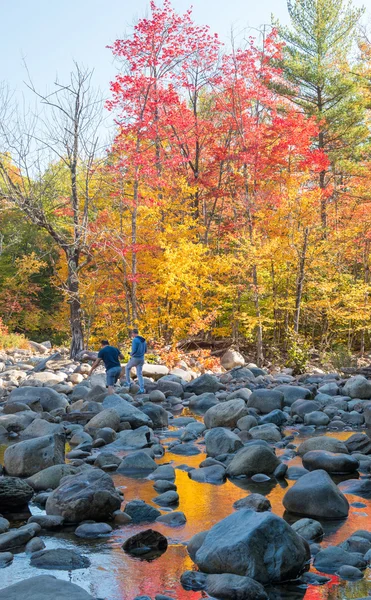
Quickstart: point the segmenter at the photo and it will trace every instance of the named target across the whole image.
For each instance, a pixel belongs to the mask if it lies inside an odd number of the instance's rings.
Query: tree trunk
[[[79,291],[79,282],[77,269],[78,263],[76,256],[68,259],[68,268],[67,289],[70,307],[70,325],[71,335],[70,358],[75,358],[78,353],[84,350],[84,339],[82,318],[81,301]]]
[[[304,232],[303,245],[300,257],[298,274],[297,278],[296,295],[295,306],[294,325],[294,329],[295,333],[299,333],[300,314],[301,308],[301,304],[305,274],[305,266],[308,243],[309,230],[307,226]]]

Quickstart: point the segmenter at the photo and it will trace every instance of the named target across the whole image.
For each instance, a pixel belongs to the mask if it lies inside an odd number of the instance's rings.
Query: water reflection
[[[74,548],[82,554],[89,554],[92,564],[89,569],[70,573],[45,571],[30,567],[29,558],[23,552],[15,556],[13,565],[1,571],[0,589],[24,578],[42,574],[53,574],[59,578],[72,581],[84,588],[94,596],[111,600],[131,600],[137,595],[148,595],[153,597],[160,592],[181,600],[200,600],[201,592],[184,591],[179,582],[182,572],[196,568],[186,551],[185,543],[193,535],[210,527],[233,512],[233,502],[253,492],[263,493],[270,499],[273,512],[286,518],[290,523],[298,518],[284,513],[282,500],[287,488],[295,484],[292,480],[283,485],[272,481],[262,484],[240,479],[227,482],[219,486],[195,482],[189,478],[187,472],[176,468],[176,483],[180,497],[179,505],[176,510],[184,512],[187,518],[186,526],[171,528],[162,523],[153,523],[150,527],[166,536],[169,544],[167,551],[153,562],[147,562],[126,554],[122,548],[123,542],[143,529],[148,529],[148,525],[127,525],[115,529],[111,537],[92,541],[76,538],[72,530],[42,535],[47,548],[63,547]],[[270,600],[337,600],[362,598],[371,594],[370,572],[366,571],[364,580],[353,583],[340,582],[336,576],[331,577],[331,582],[324,586],[310,586],[306,588],[294,583],[269,590]],[[343,521],[322,521],[325,531],[324,546],[341,542],[358,529],[371,530],[371,500],[363,500],[364,507],[351,506],[348,519]],[[141,499],[153,505],[153,498],[157,495],[150,480],[134,479],[121,474],[113,475],[116,485],[123,489],[126,501]],[[184,464],[195,467],[205,458],[204,454],[188,457],[178,456],[168,452],[159,464],[171,462],[174,467]],[[332,435],[346,440],[353,432],[340,432]],[[360,498],[348,495],[349,503],[359,502]],[[295,458],[290,464],[300,464],[300,459]],[[304,438],[295,437],[295,443],[300,443]],[[32,507],[34,513],[41,510]]]

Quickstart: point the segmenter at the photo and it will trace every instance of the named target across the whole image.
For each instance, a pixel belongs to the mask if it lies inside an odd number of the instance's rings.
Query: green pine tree
[[[285,42],[284,57],[282,65],[286,79],[290,85],[280,88],[281,93],[289,97],[309,116],[315,116],[320,126],[317,142],[318,148],[323,150],[330,159],[331,165],[329,169],[319,174],[319,185],[323,191],[321,203],[321,221],[324,238],[327,234],[328,224],[328,203],[336,199],[339,183],[343,185],[351,174],[353,162],[357,160],[360,150],[368,132],[364,122],[364,103],[353,72],[353,67],[351,58],[359,21],[364,11],[353,7],[351,3],[343,0],[288,0],[288,9],[292,25],[286,28],[273,19],[273,23],[278,29],[281,39]],[[330,184],[335,191],[329,196],[327,189]]]

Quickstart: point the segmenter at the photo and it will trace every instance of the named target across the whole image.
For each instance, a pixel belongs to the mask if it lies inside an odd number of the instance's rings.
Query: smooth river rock
[[[326,471],[322,470],[316,470],[302,476],[286,493],[283,499],[283,505],[287,511],[305,516],[323,519],[341,519],[348,516],[349,508],[349,504],[346,498],[330,477]]]

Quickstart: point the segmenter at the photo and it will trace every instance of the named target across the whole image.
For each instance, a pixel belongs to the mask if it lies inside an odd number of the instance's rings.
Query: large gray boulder
[[[33,600],[94,600],[93,596],[75,584],[57,579],[55,577],[42,575],[30,578],[14,584],[0,590],[0,600],[18,600],[22,599]]]
[[[160,378],[169,374],[169,369],[164,365],[151,364],[145,363],[143,366],[142,372],[144,377],[147,377],[152,378],[156,381]]]
[[[7,448],[4,455],[4,465],[7,473],[12,476],[21,477],[28,477],[48,467],[58,464],[63,464],[65,459],[65,439],[63,435],[58,434],[54,434],[20,442]]]
[[[220,403],[214,393],[204,393],[200,395],[196,395],[192,396],[189,400],[189,408],[194,412],[203,414],[212,407]]]
[[[31,410],[28,411],[24,411],[18,412],[14,414],[4,414],[0,415],[0,427],[5,429],[8,432],[21,432],[27,428],[35,419],[39,415]]]
[[[110,476],[100,469],[94,468],[79,474],[67,477],[63,479],[59,487],[52,492],[48,498],[46,504],[46,513],[49,515],[55,515],[62,516],[66,523],[78,523],[82,521],[91,520],[101,521],[110,518],[115,510],[119,510],[121,505],[121,497],[116,490]]]
[[[352,473],[358,470],[359,466],[359,461],[354,457],[348,454],[337,453],[337,454],[320,450],[315,450],[306,453],[303,457],[303,465],[308,471],[312,471],[322,469],[331,474],[343,474]]]
[[[293,386],[284,384],[276,387],[275,390],[280,391],[284,396],[284,406],[291,406],[296,400],[301,399],[309,399],[312,395],[311,391],[307,388],[299,386]]]
[[[309,542],[312,542],[319,539],[322,539],[324,532],[321,523],[313,519],[306,518],[302,518],[295,522],[292,527],[296,532]]]
[[[145,451],[141,450],[129,454],[123,459],[118,467],[117,472],[129,474],[141,474],[143,477],[148,474],[156,470],[158,465],[156,463]]]
[[[206,579],[206,592],[213,598],[219,598],[225,600],[265,600],[269,598],[262,585],[249,577],[245,577],[228,573],[218,574],[208,575]]]
[[[284,395],[279,391],[271,389],[258,389],[253,392],[249,398],[247,402],[248,407],[254,408],[263,414],[267,414],[274,410],[283,408]]]
[[[304,569],[310,558],[310,553],[308,543],[294,531],[284,520],[270,512],[257,512],[247,509],[241,509],[218,523],[209,530],[195,555],[195,562],[203,573],[230,573],[242,576],[247,576],[263,584],[296,579]]]
[[[0,514],[4,508],[7,511],[15,507],[18,507],[27,504],[34,494],[34,490],[25,480],[14,477],[0,477]]]
[[[27,479],[27,483],[36,491],[43,491],[51,489],[56,489],[59,485],[62,478],[68,476],[76,474],[80,471],[80,468],[67,464],[57,464],[59,465],[54,465],[36,473]]]
[[[274,443],[280,441],[282,437],[281,433],[278,427],[273,423],[268,423],[260,425],[250,428],[249,433],[253,439],[264,440],[270,443]]]
[[[223,354],[220,360],[222,367],[227,370],[230,370],[236,367],[245,366],[245,360],[243,356],[237,351],[232,348],[230,348]]]
[[[152,422],[154,428],[159,429],[168,427],[168,414],[166,410],[162,406],[155,404],[151,402],[147,402],[142,406],[141,411],[149,417]]]
[[[15,402],[19,402],[27,404],[32,408],[32,405],[39,403],[41,406],[43,411],[50,412],[57,409],[66,409],[69,403],[65,397],[51,388],[45,387],[39,387],[25,386],[23,387],[17,388],[12,391],[7,401],[8,403]]]
[[[209,429],[217,427],[228,427],[232,428],[236,427],[238,420],[248,414],[248,409],[244,400],[242,399],[236,399],[220,403],[210,408],[204,415],[204,422],[207,428]]]
[[[304,456],[307,452],[315,450],[322,450],[334,453],[340,453],[347,454],[349,453],[345,443],[335,438],[331,438],[326,436],[322,436],[318,437],[313,437],[306,440],[300,444],[297,451],[300,456]]]
[[[54,434],[55,433],[63,433],[63,425],[56,423],[51,423],[45,420],[40,418],[35,418],[31,424],[27,426],[22,433],[22,437],[29,438],[41,437]]]
[[[23,546],[41,530],[40,524],[35,523],[31,523],[15,529],[11,529],[5,533],[0,534],[0,552],[6,551]]]
[[[206,432],[205,436],[206,450],[207,455],[211,457],[215,457],[222,454],[233,453],[243,447],[243,444],[240,438],[230,430],[222,427],[216,427]]]
[[[192,393],[199,395],[207,392],[214,393],[220,389],[224,387],[214,375],[208,374],[204,374],[188,383],[184,387],[184,391]]]
[[[351,377],[346,383],[343,389],[343,394],[352,398],[367,399],[371,399],[371,381],[367,379],[361,375],[356,375],[355,377]]]
[[[115,442],[106,447],[106,449],[139,449],[144,448],[148,446],[154,442],[154,437],[152,429],[146,426],[142,426],[134,430],[125,430],[119,433]]]
[[[121,421],[128,422],[134,428],[152,424],[150,417],[117,394],[113,394],[105,397],[103,401],[103,409],[114,409],[119,416]]]
[[[305,516],[323,519],[342,519],[348,516],[349,508],[349,503],[344,495],[332,480],[326,471],[322,470],[317,470],[306,474],[296,481],[294,485],[287,491],[283,499],[283,505],[287,511]]]
[[[227,475],[231,477],[237,477],[243,475],[250,477],[256,474],[264,473],[271,476],[280,463],[279,460],[271,449],[260,445],[248,445],[237,452],[237,453],[230,463],[227,469]]]
[[[115,431],[117,431],[120,425],[120,417],[117,411],[113,408],[107,408],[94,416],[86,425],[84,429],[88,434],[94,434],[97,430],[105,427],[109,427]]]
[[[63,570],[68,571],[86,568],[90,566],[90,560],[86,557],[79,554],[74,550],[65,548],[54,548],[50,549],[43,549],[32,554],[30,562],[31,566],[42,569],[59,570]]]

